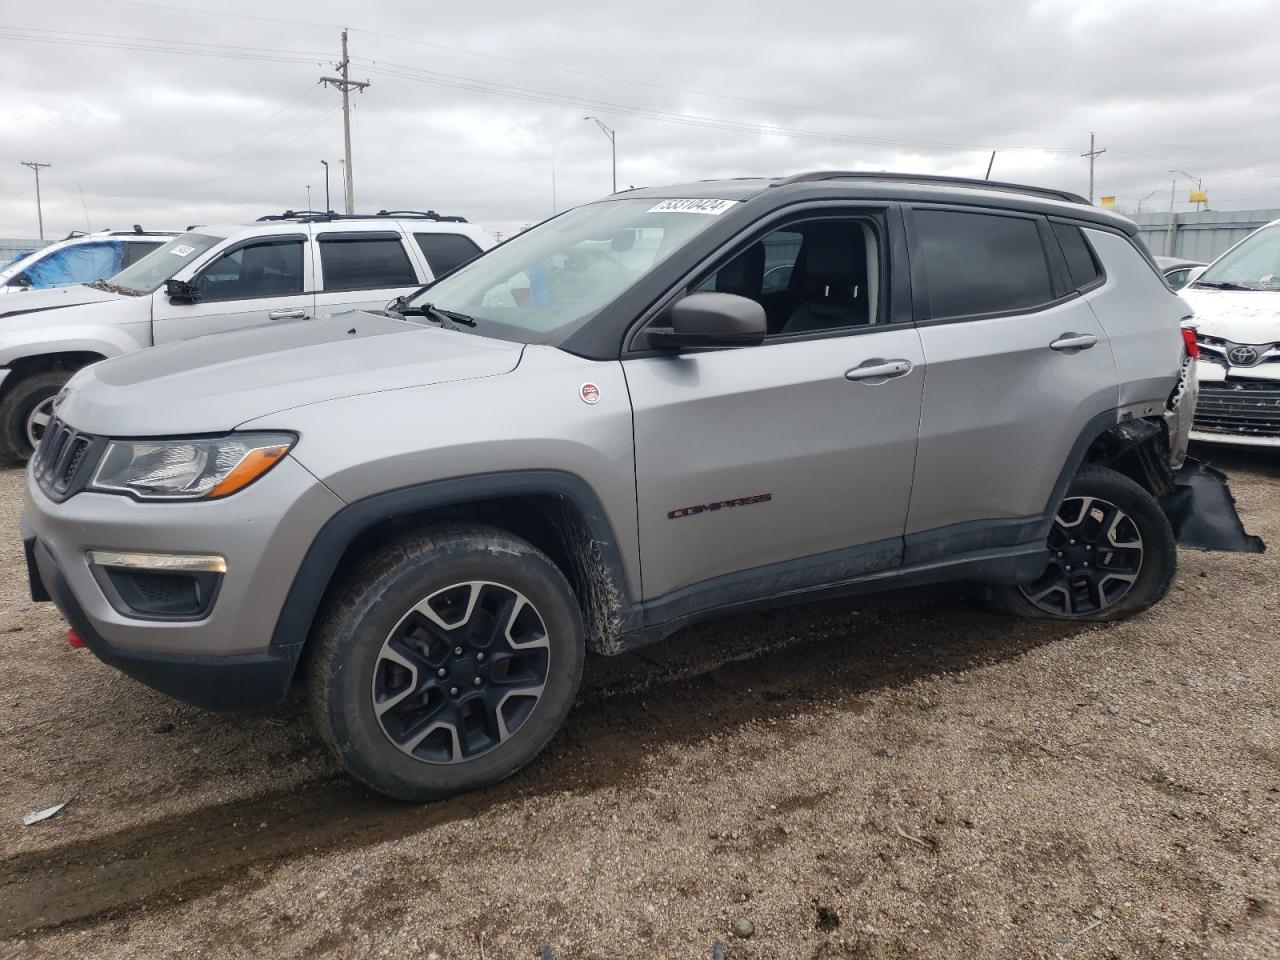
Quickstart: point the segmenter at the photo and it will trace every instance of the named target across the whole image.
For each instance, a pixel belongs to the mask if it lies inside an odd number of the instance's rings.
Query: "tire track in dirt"
[[[852,638],[847,606],[839,623],[831,622],[840,602],[813,607],[807,616],[790,618],[788,635],[803,638],[790,642],[774,634],[771,614],[737,618],[700,630],[699,641],[722,656],[718,661],[696,663],[683,673],[670,671],[651,653],[644,658],[661,670],[638,683],[633,676],[622,692],[587,677],[584,697],[549,750],[523,773],[492,789],[424,806],[405,805],[379,796],[345,778],[327,779],[294,789],[211,807],[0,861],[0,937],[66,925],[81,925],[203,896],[242,876],[251,868],[281,863],[303,855],[363,847],[406,836],[535,796],[619,786],[643,775],[650,744],[697,740],[757,719],[786,719],[823,709],[866,709],[860,696],[870,690],[901,685],[919,677],[1015,658],[1034,647],[1071,634],[1078,627],[999,621],[968,607],[946,604],[877,622],[876,616],[861,618]],[[743,632],[758,636],[755,649],[726,663],[723,654],[742,654]]]

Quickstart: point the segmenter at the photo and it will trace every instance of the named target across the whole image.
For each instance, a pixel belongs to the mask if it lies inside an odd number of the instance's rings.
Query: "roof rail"
[[[442,215],[432,211],[394,210],[381,210],[373,214],[339,214],[332,211],[324,212],[306,210],[302,211],[285,210],[282,214],[270,214],[258,218],[258,222],[289,220],[299,222],[326,222],[344,220],[377,219],[419,219],[440,222],[454,222],[463,223],[467,222],[466,217]]]
[[[1071,192],[999,181],[982,180],[970,178],[923,174],[897,173],[878,171],[814,171],[794,175],[773,181],[769,187],[783,186],[796,183],[813,182],[836,179],[849,179],[893,181],[943,185],[1021,193],[1074,203],[1089,205],[1087,199]]]

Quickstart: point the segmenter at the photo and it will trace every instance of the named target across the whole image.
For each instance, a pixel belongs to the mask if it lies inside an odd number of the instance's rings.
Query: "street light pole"
[[[325,212],[331,212],[329,182],[329,166],[328,161],[322,159],[321,162],[324,167],[325,175]]]
[[[611,144],[612,174],[612,192],[617,193],[616,160],[616,131],[605,124],[598,118],[594,116],[587,116],[582,119],[593,121],[608,138]]]
[[[1160,188],[1151,191],[1137,202],[1137,215],[1141,215],[1143,204],[1158,192]]]
[[[1176,182],[1177,176],[1181,175],[1189,181],[1198,181],[1197,178],[1179,169],[1168,171],[1174,175],[1171,185],[1169,216],[1166,239],[1166,256],[1174,256],[1173,248],[1175,231],[1174,206],[1176,191]]]
[[[35,177],[35,181],[37,205],[39,232],[39,239],[44,240],[43,231],[42,207],[40,194],[39,173],[40,169],[50,167],[50,164],[38,162],[22,161],[21,164],[33,170]]]

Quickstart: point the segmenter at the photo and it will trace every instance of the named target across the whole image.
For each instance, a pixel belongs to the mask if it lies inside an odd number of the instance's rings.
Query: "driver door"
[[[307,318],[315,311],[307,233],[299,232],[248,239],[226,249],[196,271],[191,280],[199,294],[195,303],[171,300],[162,288],[154,294],[153,341],[157,344],[270,323]]]
[[[644,586],[651,622],[671,620],[703,608],[855,578],[899,566],[915,459],[925,371],[922,347],[905,299],[887,297],[888,279],[902,265],[889,262],[890,230],[901,230],[883,211],[840,207],[828,219],[794,222],[774,230],[709,273],[701,272],[688,289],[731,293],[759,301],[766,310],[770,333],[760,345],[698,351],[640,351],[622,361],[633,406],[638,518]],[[892,376],[872,377],[862,373],[891,361],[899,368]]]

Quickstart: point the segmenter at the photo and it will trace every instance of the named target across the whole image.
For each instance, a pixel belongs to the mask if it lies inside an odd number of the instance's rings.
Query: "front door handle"
[[[1097,344],[1099,338],[1090,334],[1079,334],[1071,332],[1067,332],[1062,334],[1049,345],[1052,350],[1071,352],[1087,349]]]
[[[272,320],[299,319],[304,319],[307,315],[306,311],[302,309],[281,309],[268,311],[268,318]]]
[[[912,363],[905,359],[886,360],[881,358],[873,358],[865,361],[856,367],[846,371],[845,376],[847,380],[875,384],[882,383],[888,380],[904,376],[910,373],[912,369]]]

